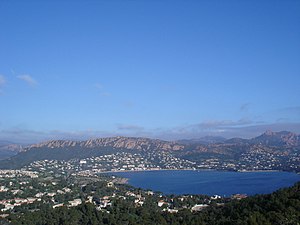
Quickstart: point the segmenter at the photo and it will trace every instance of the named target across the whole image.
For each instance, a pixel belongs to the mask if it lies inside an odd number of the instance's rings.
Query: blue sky
[[[205,135],[252,137],[268,129],[277,131],[286,129],[300,134],[300,2],[295,0],[277,1],[234,1],[185,1],[181,0],[101,1],[38,1],[2,0],[0,5],[0,139],[27,143],[56,138],[80,139],[119,135],[152,137],[166,139],[197,138]]]

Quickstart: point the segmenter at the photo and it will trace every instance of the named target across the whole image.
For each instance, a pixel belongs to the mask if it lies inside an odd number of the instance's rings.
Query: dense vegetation
[[[16,225],[69,225],[82,224],[86,225],[107,224],[115,225],[122,224],[175,224],[181,225],[188,224],[245,225],[280,225],[284,224],[295,225],[300,224],[300,181],[292,187],[283,189],[268,195],[259,195],[251,197],[238,201],[238,200],[227,203],[223,206],[214,205],[200,212],[193,213],[188,210],[183,210],[173,214],[165,212],[159,212],[152,201],[147,202],[141,207],[136,207],[132,204],[128,204],[126,201],[121,199],[113,204],[109,210],[111,213],[105,212],[97,211],[93,204],[83,204],[77,207],[71,208],[64,207],[57,209],[53,209],[46,205],[38,211],[32,212],[27,212],[20,216],[11,214],[9,219]],[[6,224],[4,220],[0,220],[0,224]]]

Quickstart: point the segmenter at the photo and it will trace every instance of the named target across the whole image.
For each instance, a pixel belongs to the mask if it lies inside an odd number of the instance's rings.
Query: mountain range
[[[84,141],[58,140],[53,140],[23,147],[16,145],[0,145],[0,151],[11,151],[15,153],[10,158],[0,161],[0,168],[17,168],[28,164],[36,160],[53,159],[62,160],[79,159],[118,152],[138,152],[144,154],[148,152],[167,152],[173,156],[182,159],[192,161],[200,165],[206,161],[214,159],[219,161],[219,165],[226,163],[234,163],[236,169],[241,169],[238,167],[243,161],[246,166],[240,168],[256,168],[254,164],[250,166],[251,162],[255,164],[255,157],[264,159],[264,163],[261,168],[269,163],[267,169],[296,170],[300,170],[297,166],[298,160],[300,166],[300,135],[286,131],[277,132],[267,131],[260,136],[249,139],[236,138],[228,139],[220,137],[208,137],[188,140],[170,141],[165,141],[156,139],[132,137],[115,137],[92,139]],[[272,159],[276,163],[271,163],[268,157]],[[258,160],[261,164],[262,160]]]
[[[0,160],[3,159],[8,158],[15,155],[19,152],[22,151],[23,147],[19,144],[14,143],[6,141],[0,141]]]

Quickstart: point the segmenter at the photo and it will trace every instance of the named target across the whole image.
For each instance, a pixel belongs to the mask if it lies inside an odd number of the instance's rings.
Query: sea
[[[234,194],[246,194],[249,196],[257,194],[264,194],[271,193],[281,188],[287,187],[291,186],[300,180],[300,175],[295,173],[273,171],[271,172],[238,172],[216,171],[188,170],[159,170],[157,171],[141,171],[108,173],[110,174],[128,179],[129,184],[135,187],[162,192],[164,194],[194,194],[217,195],[228,197]]]

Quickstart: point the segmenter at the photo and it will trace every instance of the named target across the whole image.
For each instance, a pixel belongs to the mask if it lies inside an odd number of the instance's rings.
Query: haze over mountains
[[[3,159],[11,157],[11,156],[15,155],[22,150],[22,146],[20,144],[16,144],[11,142],[5,141],[0,141],[0,160]]]

